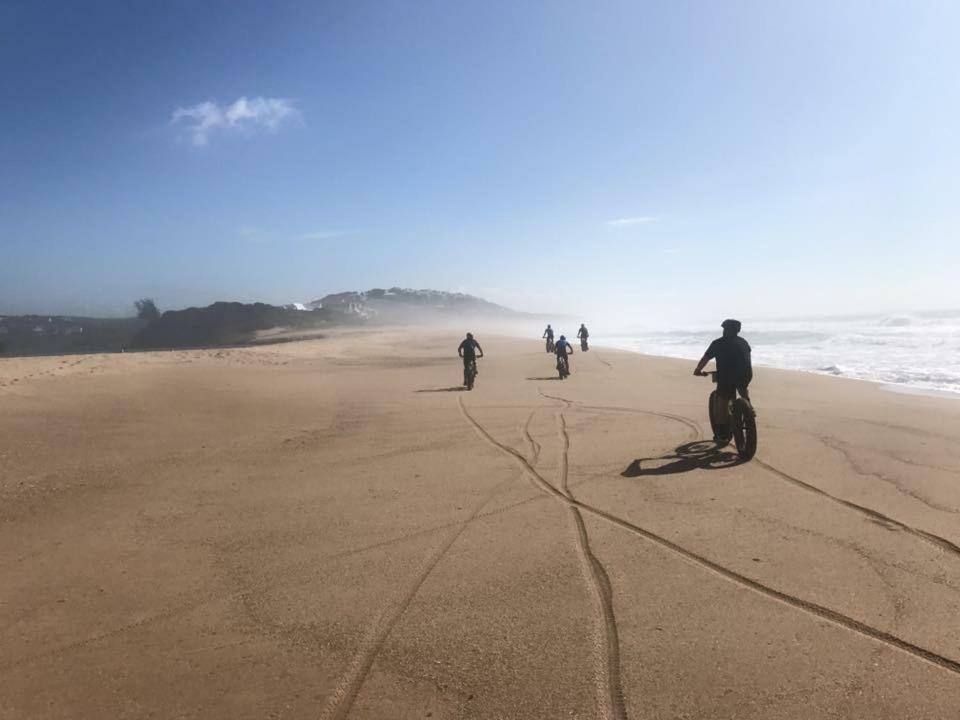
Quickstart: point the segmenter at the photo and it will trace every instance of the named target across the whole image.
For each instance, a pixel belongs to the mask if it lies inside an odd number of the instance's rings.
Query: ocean
[[[752,345],[754,365],[804,371],[885,383],[912,389],[945,391],[960,394],[960,310],[849,317],[743,321],[742,335]],[[720,328],[699,327],[667,330],[635,329],[630,332],[596,338],[594,343],[649,354],[698,360],[711,340],[721,334]]]

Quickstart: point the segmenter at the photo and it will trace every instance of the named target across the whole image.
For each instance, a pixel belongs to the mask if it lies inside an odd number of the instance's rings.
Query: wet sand
[[[364,332],[282,345],[241,349],[0,360],[0,718],[757,718],[958,718],[960,709],[960,401],[892,393],[870,383],[760,369],[752,386],[761,435],[757,459],[745,464],[706,441],[709,381],[691,376],[693,363],[599,349],[573,355],[573,376],[560,383],[539,342],[479,336],[486,351],[475,391],[462,392],[456,336]]]

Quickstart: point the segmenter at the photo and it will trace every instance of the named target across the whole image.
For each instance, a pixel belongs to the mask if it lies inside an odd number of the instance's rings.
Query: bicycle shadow
[[[699,469],[715,470],[733,467],[744,462],[735,452],[724,449],[728,446],[720,446],[712,441],[701,440],[682,444],[675,449],[673,454],[650,458],[634,459],[620,475],[627,478],[676,474]]]
[[[461,392],[466,391],[466,386],[451,386],[453,387],[440,388],[415,390],[414,393],[427,393],[450,392]]]
[[[527,377],[526,380],[531,381],[546,381],[559,380],[559,378],[556,374],[548,377]]]

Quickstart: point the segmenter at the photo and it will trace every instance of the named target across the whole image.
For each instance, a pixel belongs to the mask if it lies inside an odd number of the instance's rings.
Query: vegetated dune
[[[421,325],[452,326],[469,322],[490,326],[505,322],[527,320],[534,318],[470,295],[431,290],[408,290],[393,288],[330,295],[310,303],[307,310],[259,303],[218,302],[206,307],[166,312],[134,337],[131,347],[138,349],[201,347],[248,344],[288,339],[302,335],[314,335],[320,330],[343,326]]]
[[[280,327],[292,329],[313,330],[334,324],[336,313],[322,308],[309,311],[296,310],[262,303],[246,304],[235,302],[218,302],[204,308],[190,308],[178,311],[167,311],[138,334],[133,340],[132,347],[139,349],[190,347],[241,344],[254,342],[257,332]]]

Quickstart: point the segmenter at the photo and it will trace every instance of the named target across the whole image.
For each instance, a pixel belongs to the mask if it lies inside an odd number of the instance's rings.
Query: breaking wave
[[[907,386],[919,389],[948,391],[960,394],[960,311],[864,317],[745,322],[742,335],[752,344],[754,364]],[[597,338],[597,343],[650,354],[697,360],[710,341],[720,334],[718,329],[676,329],[667,331],[645,330],[625,335]]]

